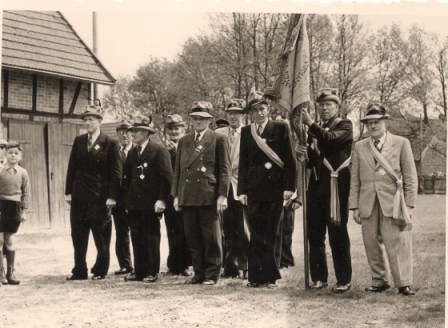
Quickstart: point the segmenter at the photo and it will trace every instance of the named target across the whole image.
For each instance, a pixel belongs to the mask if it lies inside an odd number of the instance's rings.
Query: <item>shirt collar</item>
[[[257,129],[260,130],[260,125],[262,128],[261,132],[263,132],[269,120],[268,118],[263,124],[259,125],[257,123]]]
[[[99,136],[100,134],[100,129],[96,130],[92,135],[91,133],[92,139],[92,143],[93,145]]]
[[[147,139],[140,145],[141,149],[140,155],[141,154],[142,154],[148,144],[150,139],[149,138]]]
[[[238,128],[234,129],[233,128],[229,126],[229,132],[231,132],[235,130],[239,135],[241,132],[242,125],[241,127],[241,124]]]
[[[17,172],[17,164],[13,165],[10,165],[6,160],[3,164],[5,169],[9,171]]]
[[[131,142],[125,147],[124,148],[121,144],[120,149],[120,151],[122,151],[126,153],[130,152],[128,151],[132,148],[132,144]]]
[[[199,135],[199,141],[202,139],[205,133],[208,129],[208,126],[206,129],[200,132],[195,131],[195,140],[196,140],[198,133]]]
[[[387,130],[379,140],[379,142],[377,146],[380,150],[381,149],[385,142],[387,135]],[[373,139],[372,137],[372,141],[376,141]]]

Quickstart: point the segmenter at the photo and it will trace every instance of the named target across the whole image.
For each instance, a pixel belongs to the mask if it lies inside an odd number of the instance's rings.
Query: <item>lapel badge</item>
[[[203,146],[202,145],[198,145],[196,149],[195,150],[196,152],[200,152],[203,148]]]
[[[386,174],[385,170],[381,167],[380,169],[379,167],[378,173],[383,176]]]
[[[270,162],[266,162],[265,165],[264,165],[267,170],[270,170],[272,168],[272,164]]]
[[[206,172],[206,170],[205,166],[202,166],[200,170],[202,171],[200,172],[204,172],[202,173]]]
[[[101,147],[97,144],[97,145],[94,146],[94,149],[97,150]]]
[[[145,162],[143,164],[144,169],[145,168],[149,165]]]
[[[146,177],[144,176],[146,175],[142,174],[138,177],[142,180]]]

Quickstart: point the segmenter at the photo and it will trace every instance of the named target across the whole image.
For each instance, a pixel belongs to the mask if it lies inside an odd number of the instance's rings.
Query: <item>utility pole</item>
[[[92,20],[93,30],[92,29],[93,35],[93,51],[96,57],[98,57],[97,37],[97,12],[93,12]],[[92,102],[95,106],[95,102],[98,97],[98,87],[96,83],[93,83],[92,86],[93,86],[92,95]]]

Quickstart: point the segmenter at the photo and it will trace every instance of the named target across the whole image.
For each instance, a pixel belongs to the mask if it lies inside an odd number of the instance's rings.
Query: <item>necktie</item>
[[[88,151],[90,150],[93,144],[92,139],[92,135],[88,134],[88,145],[87,143],[88,147]]]
[[[236,136],[237,131],[234,129],[232,129],[230,133],[230,141],[231,145],[234,143]]]
[[[195,139],[194,143],[195,141],[195,146],[198,146],[200,141],[199,138],[200,138],[200,134],[198,133],[197,133]]]
[[[263,131],[263,126],[261,125],[259,125],[257,131],[258,131],[258,135],[260,135],[260,137]]]
[[[141,154],[141,152],[142,148],[141,145],[138,145],[137,148],[138,156],[142,155]]]
[[[377,149],[380,153],[381,151],[381,149],[379,147],[380,140],[374,140],[374,145]]]

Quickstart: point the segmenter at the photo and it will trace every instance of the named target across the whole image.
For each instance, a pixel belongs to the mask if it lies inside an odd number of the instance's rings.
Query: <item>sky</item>
[[[124,75],[133,75],[138,67],[150,61],[151,56],[173,60],[181,50],[184,42],[189,38],[208,32],[209,12],[293,12],[316,13],[360,13],[362,20],[373,30],[393,22],[401,22],[404,27],[408,27],[413,23],[417,23],[430,32],[442,32],[447,36],[448,0],[443,4],[411,4],[407,3],[391,4],[345,4],[348,0],[339,1],[321,0],[323,3],[302,3],[297,0],[67,0],[63,2],[55,0],[42,0],[38,1],[24,0],[0,0],[0,8],[11,9],[60,10],[87,45],[92,48],[92,11],[98,12],[98,57],[115,78]],[[387,0],[392,3],[398,0]]]

